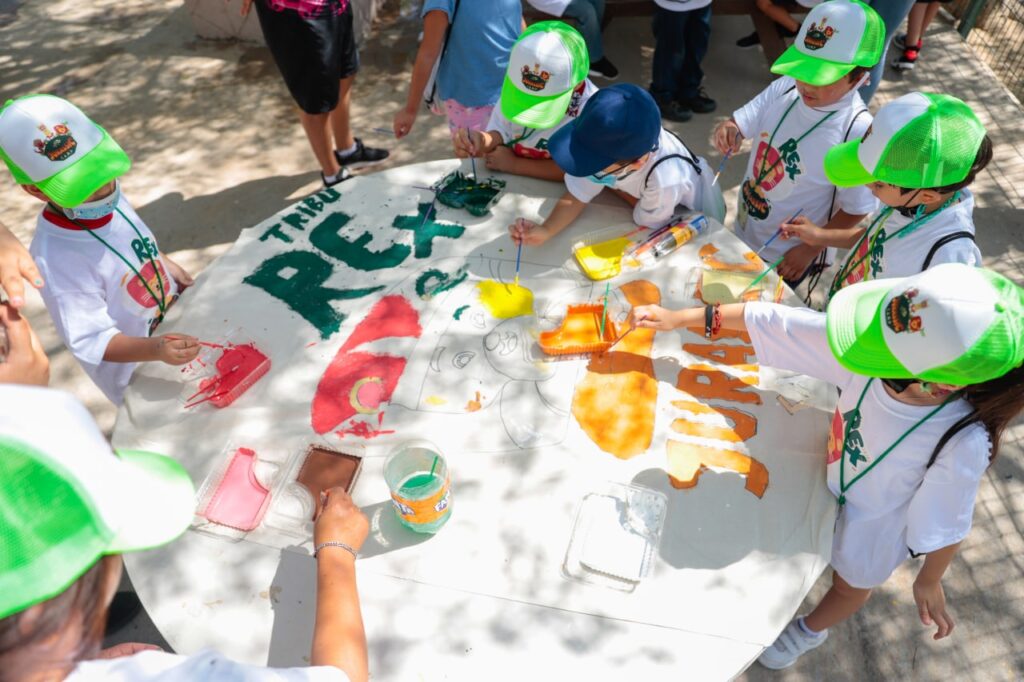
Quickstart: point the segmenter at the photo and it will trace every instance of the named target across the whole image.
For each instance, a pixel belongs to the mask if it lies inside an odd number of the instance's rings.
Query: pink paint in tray
[[[256,453],[249,448],[239,447],[233,454],[207,503],[200,513],[211,522],[246,532],[255,529],[260,523],[271,499],[270,491],[256,477],[255,468],[257,461]]]

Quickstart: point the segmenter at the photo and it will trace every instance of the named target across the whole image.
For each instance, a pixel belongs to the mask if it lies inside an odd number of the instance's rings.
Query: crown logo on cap
[[[544,89],[550,77],[550,73],[541,69],[539,64],[535,64],[532,71],[526,64],[522,68],[522,82],[525,87],[532,91],[539,91]]]
[[[818,50],[824,47],[828,42],[837,32],[833,27],[827,25],[827,17],[823,17],[819,26],[815,21],[811,23],[804,37],[804,44],[807,49],[812,50]]]
[[[912,288],[893,298],[889,303],[885,311],[885,321],[888,327],[897,333],[907,332],[924,334],[921,316],[913,314],[919,310],[928,306],[927,300],[916,303],[912,302],[920,293],[918,289]]]
[[[45,156],[50,160],[55,162],[65,160],[75,153],[78,144],[71,133],[67,123],[63,122],[53,126],[52,132],[45,124],[41,124],[37,127],[44,135],[44,139],[36,139],[32,142],[36,152]]]

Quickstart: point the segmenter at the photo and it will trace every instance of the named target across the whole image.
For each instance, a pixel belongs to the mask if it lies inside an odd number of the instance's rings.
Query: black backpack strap
[[[968,239],[975,242],[975,235],[970,232],[964,231],[956,232],[945,235],[939,239],[932,245],[922,266],[921,271],[923,272],[929,268],[934,257],[939,249],[949,243],[961,239]]]
[[[674,137],[679,142],[689,155],[688,157],[681,154],[671,154],[663,157],[655,162],[648,171],[643,184],[645,190],[648,185],[649,179],[654,170],[662,163],[671,159],[680,159],[691,165],[698,175],[702,174],[698,159],[677,134],[667,129],[663,129]]]

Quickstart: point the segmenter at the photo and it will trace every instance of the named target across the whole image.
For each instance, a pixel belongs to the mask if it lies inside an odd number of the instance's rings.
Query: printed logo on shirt
[[[522,83],[528,89],[535,92],[542,90],[546,87],[547,83],[550,78],[550,72],[541,69],[539,64],[535,64],[532,71],[527,64],[522,67]]]
[[[914,303],[914,299],[920,294],[919,289],[911,288],[902,294],[893,298],[889,303],[885,312],[885,321],[888,327],[896,333],[920,333],[924,335],[921,316],[914,314],[919,310],[928,306],[928,301],[924,300],[918,303]]]
[[[804,44],[807,49],[814,51],[824,48],[830,39],[834,36],[837,31],[832,27],[827,25],[827,17],[823,17],[820,25],[814,22],[812,22],[805,35]]]
[[[582,107],[583,96],[586,86],[586,80],[584,80],[574,89],[570,99],[570,102],[565,115],[570,118],[576,118],[581,113]]]
[[[158,307],[158,302],[150,292],[160,295],[170,289],[168,276],[161,260],[154,260],[158,268],[153,268],[153,263],[146,261],[139,269],[139,273],[145,281],[145,285],[133,272],[126,273],[121,280],[121,286],[129,298],[136,303],[146,309]]]
[[[543,139],[538,142],[536,147],[529,147],[517,142],[513,147],[512,151],[517,157],[538,160],[544,160],[552,158],[548,149],[547,139]]]
[[[845,454],[847,460],[851,466],[856,467],[862,461],[868,461],[863,452],[864,442],[859,430],[861,423],[861,415],[859,410],[855,408],[841,416],[847,430],[845,439],[843,441],[841,454]]]
[[[66,122],[54,125],[51,131],[45,124],[41,124],[37,127],[44,135],[43,139],[34,139],[33,145],[36,152],[54,162],[66,160],[76,152],[77,144]]]
[[[855,252],[848,257],[854,262],[860,261],[858,265],[852,269],[842,283],[843,287],[870,279],[875,279],[882,271],[884,264],[884,247],[887,235],[884,228],[881,228],[873,240],[864,239]],[[867,253],[870,248],[870,255]]]
[[[827,464],[829,465],[840,460],[842,448],[844,423],[841,415],[838,409],[836,409],[833,416],[829,436],[827,452]]]
[[[802,172],[796,141],[792,138],[777,149],[768,144],[769,134],[763,131],[755,153],[752,171],[755,177],[747,178],[741,187],[741,212],[760,220],[766,219],[770,214],[772,205],[769,197],[779,199],[789,196],[793,188],[793,182]]]

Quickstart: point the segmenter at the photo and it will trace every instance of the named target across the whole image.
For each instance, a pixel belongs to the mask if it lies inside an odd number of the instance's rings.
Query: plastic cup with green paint
[[[450,477],[446,461],[435,445],[425,440],[412,440],[396,446],[384,462],[384,476],[391,494],[393,506],[401,523],[415,532],[430,534],[436,533],[450,519],[451,501]]]

